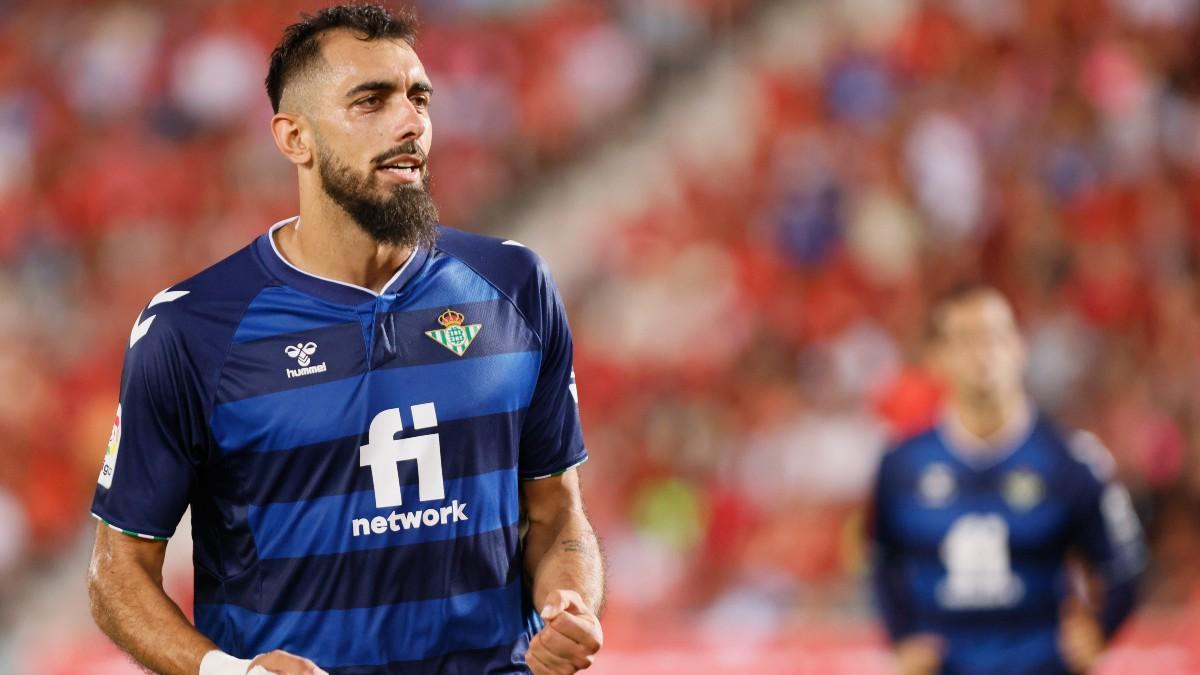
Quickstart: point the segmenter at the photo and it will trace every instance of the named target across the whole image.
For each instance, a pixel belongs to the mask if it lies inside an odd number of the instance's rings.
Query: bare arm
[[[99,524],[87,578],[91,612],[96,623],[110,639],[145,668],[166,675],[193,675],[199,673],[206,654],[220,649],[192,625],[177,605],[165,594],[162,584],[162,568],[167,542],[142,539],[116,532],[103,524]],[[278,650],[257,656],[252,662],[238,661],[221,653],[219,659],[204,663],[209,673],[248,672],[255,666],[261,666],[269,672],[279,675],[320,675],[325,672],[309,660]]]
[[[98,527],[87,578],[91,612],[97,624],[117,645],[149,670],[169,675],[195,675],[201,660],[208,651],[217,649],[216,645],[196,630],[180,609],[165,593],[162,586],[162,568],[167,542],[141,539],[116,532],[101,523]]]
[[[603,604],[604,585],[603,564],[598,541],[584,511],[577,469],[571,469],[559,476],[523,482],[522,486],[529,525],[525,541],[525,568],[533,582],[533,599],[536,607],[543,608],[551,591],[563,589],[577,591],[591,613],[598,616]]]

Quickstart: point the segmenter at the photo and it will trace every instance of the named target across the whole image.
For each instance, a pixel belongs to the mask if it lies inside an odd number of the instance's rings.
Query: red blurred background
[[[931,296],[962,278],[993,282],[1013,299],[1031,346],[1030,386],[1040,404],[1065,423],[1095,431],[1113,452],[1147,526],[1155,555],[1143,603],[1101,672],[1200,672],[1200,160],[1200,4],[1192,0],[655,0],[425,0],[419,52],[438,89],[431,160],[436,196],[446,224],[519,239],[546,256],[562,287],[576,336],[581,405],[592,458],[584,473],[587,500],[609,556],[608,642],[597,668],[602,672],[891,672],[863,581],[862,507],[875,463],[889,441],[927,425],[938,410],[938,385],[922,367],[923,318]],[[148,297],[236,249],[296,209],[294,179],[267,134],[266,59],[282,28],[314,2],[52,2],[0,2],[0,462],[0,672],[134,673],[90,624],[82,580],[93,524],[86,514],[116,402],[116,387],[128,330]],[[167,579],[174,595],[189,604],[188,542],[175,541]]]

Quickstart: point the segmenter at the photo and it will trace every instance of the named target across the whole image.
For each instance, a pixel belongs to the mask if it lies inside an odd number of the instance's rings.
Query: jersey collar
[[[286,260],[276,246],[273,235],[280,228],[295,221],[299,217],[291,217],[273,224],[267,233],[259,237],[255,244],[260,259],[273,276],[296,290],[337,303],[357,305],[382,297],[395,295],[420,271],[429,255],[428,248],[416,247],[408,259],[388,282],[381,293],[353,284],[315,275],[300,269]]]
[[[1011,420],[990,440],[981,439],[967,430],[953,410],[947,406],[935,430],[947,451],[965,465],[978,470],[982,470],[1001,464],[1023,447],[1032,435],[1039,419],[1039,411],[1030,403],[1026,403],[1021,413]]]

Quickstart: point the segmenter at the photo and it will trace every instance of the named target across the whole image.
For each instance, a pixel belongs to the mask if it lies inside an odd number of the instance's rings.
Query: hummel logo
[[[288,378],[299,377],[316,373],[326,372],[327,368],[325,361],[313,366],[310,357],[317,349],[317,343],[311,342],[285,346],[284,352],[288,357],[297,359],[299,369],[286,368],[285,372]]]
[[[297,358],[298,364],[302,367],[307,367],[310,363],[310,356],[315,353],[318,345],[314,342],[308,342],[307,344],[299,343],[293,346],[291,345],[285,347],[285,353],[292,358]]]

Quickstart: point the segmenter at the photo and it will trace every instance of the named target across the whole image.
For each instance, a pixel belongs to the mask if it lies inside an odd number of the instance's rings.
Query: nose
[[[408,101],[399,107],[400,112],[395,131],[397,141],[414,141],[423,137],[428,129],[429,121],[416,107],[412,101]]]

